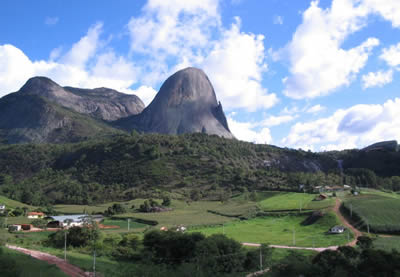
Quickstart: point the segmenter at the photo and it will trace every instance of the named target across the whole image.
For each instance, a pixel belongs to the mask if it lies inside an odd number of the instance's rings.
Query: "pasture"
[[[257,203],[260,208],[265,211],[277,211],[298,210],[296,211],[305,210],[312,210],[325,209],[334,206],[335,201],[334,198],[328,198],[324,200],[320,201],[313,201],[319,194],[298,193],[294,192],[272,192],[267,194],[266,194],[264,198],[260,199]],[[260,193],[261,197],[264,193]]]
[[[200,232],[209,235],[223,233],[229,237],[241,242],[260,243],[284,245],[292,245],[310,247],[321,247],[335,245],[343,245],[353,238],[353,233],[337,234],[333,235],[326,232],[335,225],[341,225],[335,214],[331,213],[327,213],[321,218],[313,224],[306,226],[300,225],[308,216],[290,216],[274,217],[256,218],[248,220],[231,222],[217,226],[190,228],[190,232]]]
[[[374,247],[378,249],[387,250],[385,251],[390,251],[393,249],[400,251],[400,238],[399,236],[385,237],[380,236],[376,238],[375,238],[373,242]]]
[[[365,231],[367,228],[368,223],[371,231],[381,233],[396,233],[400,232],[400,200],[393,197],[388,197],[376,194],[363,194],[356,197],[348,197],[343,204],[349,214],[351,209],[353,214],[353,219],[356,223],[357,227],[362,227]]]

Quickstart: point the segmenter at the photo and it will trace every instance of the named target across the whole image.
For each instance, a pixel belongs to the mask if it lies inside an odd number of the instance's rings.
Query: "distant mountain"
[[[375,143],[366,147],[361,150],[365,151],[382,151],[397,152],[399,147],[398,148],[398,144],[396,140],[391,140],[393,141],[384,141]]]
[[[43,97],[48,100],[56,103],[64,107],[69,108],[80,113],[89,115],[96,118],[108,121],[116,120],[121,118],[140,113],[145,107],[143,103],[138,96],[124,94],[114,90],[106,88],[84,89],[69,87],[62,87],[48,78],[44,77],[35,77],[28,80],[24,86],[16,93],[22,95],[35,95]]]
[[[127,117],[116,121],[115,125],[127,130],[131,130],[135,129],[147,133],[177,134],[188,133],[200,133],[213,134],[227,138],[234,138],[229,129],[225,115],[223,111],[221,103],[217,102],[216,96],[212,85],[205,73],[201,70],[196,68],[187,68],[177,72],[167,79],[154,99],[140,114]]]
[[[73,142],[88,138],[88,137],[103,136],[119,133],[121,132],[109,126],[103,122],[87,115],[81,114],[50,101],[44,97],[33,95],[17,93],[13,93],[0,99],[0,141],[3,143],[23,143],[27,142],[44,143],[56,143]]]

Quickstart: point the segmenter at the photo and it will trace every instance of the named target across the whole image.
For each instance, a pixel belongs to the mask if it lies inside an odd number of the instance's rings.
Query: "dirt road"
[[[27,249],[12,245],[6,245],[7,248],[15,250],[31,256],[32,257],[40,260],[45,261],[50,264],[54,264],[58,267],[65,273],[69,276],[74,277],[84,277],[91,276],[87,273],[86,273],[81,269],[55,256],[42,252],[34,250]]]
[[[334,211],[337,215],[342,223],[353,232],[355,237],[353,241],[350,242],[346,245],[351,246],[355,246],[357,241],[358,236],[362,236],[362,233],[348,222],[345,217],[341,214],[339,209],[340,209],[341,202],[339,198],[336,198],[336,202],[335,204]]]
[[[339,247],[338,246],[322,247],[317,248],[307,247],[288,246],[282,245],[269,245],[269,247],[274,248],[288,249],[303,250],[309,250],[313,251],[320,252],[327,250],[335,250]],[[252,243],[242,243],[242,245],[247,246],[256,247],[260,247],[261,245],[262,244]]]

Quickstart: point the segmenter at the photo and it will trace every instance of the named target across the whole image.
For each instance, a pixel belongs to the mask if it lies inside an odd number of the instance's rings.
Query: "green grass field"
[[[302,227],[301,223],[307,216],[293,216],[273,217],[257,218],[245,221],[238,221],[225,224],[224,225],[190,229],[191,232],[200,232],[209,235],[220,233],[224,233],[229,237],[241,242],[262,243],[284,245],[294,245],[293,240],[293,235],[295,232],[295,246],[301,246],[312,247],[314,246],[319,247],[344,244],[348,242],[347,233],[335,235],[327,234],[328,230],[335,225],[341,224],[335,214],[331,213],[327,213],[314,224]],[[349,238],[350,240],[354,237],[350,232]]]
[[[344,205],[348,211],[352,209],[354,216],[360,221],[359,225],[366,229],[368,223],[370,227],[370,230],[374,232],[391,233],[400,232],[400,201],[398,198],[382,196],[386,194],[364,194],[354,197],[349,197],[345,200]]]
[[[276,192],[272,194],[268,194],[266,198],[258,202],[259,207],[265,211],[295,210],[306,209],[321,209],[330,207],[334,205],[334,199],[330,198],[326,199],[322,201],[313,201],[318,194],[297,193],[293,192]]]
[[[379,237],[375,239],[374,240],[373,244],[375,248],[384,250],[389,251],[390,251],[393,249],[400,251],[400,237],[398,236],[394,236],[392,237]]]
[[[35,259],[25,254],[12,250],[3,247],[4,254],[13,259],[16,263],[17,268],[20,270],[20,274],[17,276],[24,277],[41,276],[64,277],[69,276],[64,273],[55,265],[51,265],[46,262]],[[1,274],[1,268],[0,271]]]

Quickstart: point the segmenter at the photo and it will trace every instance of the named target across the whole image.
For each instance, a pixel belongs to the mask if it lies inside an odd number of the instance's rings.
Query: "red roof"
[[[29,212],[28,215],[44,215],[44,213],[40,212]]]

